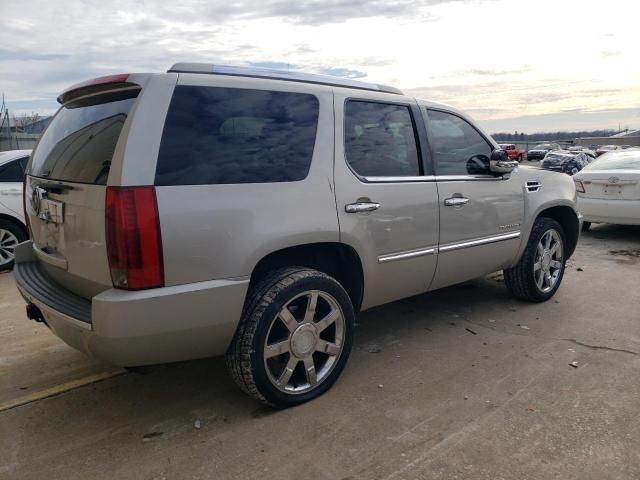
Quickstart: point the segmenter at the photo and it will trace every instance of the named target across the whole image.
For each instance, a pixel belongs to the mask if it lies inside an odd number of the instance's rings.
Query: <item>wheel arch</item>
[[[27,226],[18,218],[14,216],[2,213],[0,213],[0,220],[2,220],[10,222],[22,229],[26,237],[28,237],[28,233]]]
[[[291,266],[302,266],[315,269],[333,277],[341,284],[348,294],[357,313],[360,309],[364,291],[364,276],[362,262],[358,253],[354,248],[346,244],[338,242],[321,242],[315,243],[295,245],[273,251],[262,257],[253,268],[250,278],[250,286],[262,278],[271,270]]]
[[[576,249],[580,232],[580,224],[578,216],[574,209],[572,207],[564,205],[558,205],[541,210],[535,219],[542,217],[550,218],[558,222],[563,228],[567,245],[566,249],[567,253],[566,258],[569,259]]]

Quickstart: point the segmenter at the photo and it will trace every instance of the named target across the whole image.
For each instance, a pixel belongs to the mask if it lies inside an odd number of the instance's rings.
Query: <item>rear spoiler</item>
[[[140,85],[129,81],[130,74],[119,74],[107,76],[99,77],[75,84],[65,90],[56,98],[60,104],[64,104],[76,98],[86,95],[114,89],[134,87],[140,88]]]

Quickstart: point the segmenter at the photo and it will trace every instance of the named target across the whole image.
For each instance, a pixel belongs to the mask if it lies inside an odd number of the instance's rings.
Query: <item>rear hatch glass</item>
[[[106,185],[110,164],[121,130],[139,91],[130,91],[106,94],[79,100],[66,105],[61,108],[43,135],[33,156],[29,172],[33,176],[54,180],[102,185]]]
[[[32,238],[38,254],[49,272],[57,281],[76,293],[88,298],[111,286],[105,241],[105,220],[104,216],[106,185],[113,155],[124,125],[139,92],[130,89],[96,95],[79,99],[62,106],[40,139],[27,170],[28,176],[25,193]]]

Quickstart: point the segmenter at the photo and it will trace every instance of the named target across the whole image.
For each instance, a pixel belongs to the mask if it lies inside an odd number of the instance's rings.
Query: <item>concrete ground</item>
[[[344,479],[640,479],[640,227],[597,226],[583,237],[555,299],[543,304],[526,304],[508,297],[500,274],[374,309],[359,316],[355,346],[349,364],[333,389],[316,401],[283,412],[264,408],[242,394],[231,382],[219,358],[154,368],[145,374],[127,374],[84,357],[57,340],[45,327],[26,320],[11,274],[0,275],[0,478],[13,479]],[[72,389],[107,376],[111,378]]]

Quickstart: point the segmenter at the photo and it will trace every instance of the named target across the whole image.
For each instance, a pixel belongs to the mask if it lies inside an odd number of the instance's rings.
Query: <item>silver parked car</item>
[[[138,366],[226,354],[229,370],[241,389],[263,402],[282,408],[309,400],[328,390],[343,370],[352,346],[355,314],[366,309],[504,269],[507,288],[519,298],[542,302],[552,297],[560,285],[566,261],[575,249],[580,229],[573,181],[567,176],[516,165],[468,116],[446,105],[414,99],[395,88],[324,76],[198,64],[175,64],[167,73],[118,75],[75,85],[60,95],[61,108],[42,137],[28,164],[25,193],[31,240],[17,247],[15,277],[30,318],[42,321],[58,336],[78,350],[121,366]]]

